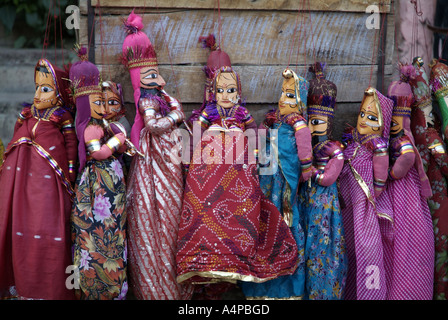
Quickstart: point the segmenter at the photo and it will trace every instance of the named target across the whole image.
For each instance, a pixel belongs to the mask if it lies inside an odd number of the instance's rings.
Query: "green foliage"
[[[2,0],[2,4],[0,8],[0,21],[3,25],[7,35],[13,35],[15,39],[14,47],[19,48],[43,48],[47,22],[50,14],[51,22],[48,28],[48,47],[54,47],[56,42],[57,47],[61,47],[61,29],[64,45],[74,43],[75,34],[74,30],[65,28],[65,19],[69,16],[65,12],[65,8],[69,5],[78,5],[78,1],[74,0]],[[55,37],[55,20],[56,22],[56,40]]]

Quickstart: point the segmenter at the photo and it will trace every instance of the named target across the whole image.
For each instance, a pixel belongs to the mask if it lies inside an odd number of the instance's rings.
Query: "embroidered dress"
[[[13,136],[5,151],[4,162],[0,170],[0,297],[5,298],[60,300],[74,299],[74,293],[66,287],[66,268],[71,265],[70,236],[70,212],[74,193],[70,176],[69,162],[73,164],[77,155],[76,149],[77,141],[73,125],[73,118],[64,105],[39,110],[33,105],[26,105],[22,110],[16,123]],[[45,65],[62,93],[68,86],[68,81],[65,85],[61,78],[68,78],[67,74],[53,66],[46,59],[39,61],[36,67]],[[63,100],[64,104],[69,100]]]
[[[237,104],[229,110],[224,110],[218,105],[209,103],[199,118],[204,128],[208,129],[195,149],[187,177],[179,233],[177,259],[178,281],[182,283],[209,283],[226,281],[234,283],[238,280],[252,282],[262,282],[286,274],[290,274],[297,268],[297,246],[291,233],[275,206],[264,196],[259,184],[255,162],[251,157],[244,131],[256,128],[255,122],[245,108]]]
[[[378,199],[387,177],[388,163],[387,143],[390,127],[385,125],[381,136],[373,134],[360,135],[357,128],[353,128],[344,136],[344,140],[347,145],[344,151],[345,162],[339,178],[340,203],[345,235],[348,265],[346,287],[344,299],[351,300],[381,300],[386,298],[387,291],[386,284],[386,271],[383,246],[383,233],[390,234],[393,213],[390,206],[390,199],[386,196],[381,203]],[[369,88],[365,94],[374,95],[374,101],[379,108],[378,113],[383,124],[390,123],[393,102],[373,88]]]

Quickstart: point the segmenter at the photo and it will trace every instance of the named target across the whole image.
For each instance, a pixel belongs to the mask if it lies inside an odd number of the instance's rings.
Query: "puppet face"
[[[282,87],[282,93],[278,103],[279,109],[281,115],[286,115],[290,114],[294,112],[299,112],[295,91],[295,81],[293,77],[288,79],[284,79]],[[298,99],[300,102],[300,97]]]
[[[158,68],[157,66],[153,66],[149,67],[144,67],[140,69],[140,86],[141,88],[152,89],[156,88],[158,89],[162,89],[165,85],[166,83],[159,73]]]
[[[392,116],[391,125],[390,135],[396,135],[402,131],[403,129],[403,117],[401,116]]]
[[[357,130],[360,134],[364,135],[368,135],[373,134],[381,135],[383,130],[382,126],[380,124],[379,115],[379,111],[377,108],[377,104],[373,95],[365,95],[358,118],[357,123]]]
[[[237,104],[239,99],[238,96],[238,89],[237,80],[234,74],[230,72],[221,72],[216,80],[216,90],[215,94],[216,100],[218,105],[224,108],[230,108]]]
[[[314,114],[313,114],[309,116],[309,119],[308,126],[313,136],[322,136],[327,134],[328,126],[328,117],[320,115]]]
[[[97,119],[103,119],[106,112],[105,104],[103,99],[103,95],[99,93],[97,93],[89,95],[89,100],[91,112],[91,117]]]
[[[59,102],[57,95],[56,86],[53,77],[45,67],[41,66],[36,72],[35,77],[35,81],[36,89],[33,102],[35,107],[40,110],[45,109],[56,106]]]
[[[103,100],[105,105],[105,109],[106,113],[104,118],[108,120],[114,119],[119,114],[122,109],[122,103],[119,95],[110,89],[109,85],[103,87]]]

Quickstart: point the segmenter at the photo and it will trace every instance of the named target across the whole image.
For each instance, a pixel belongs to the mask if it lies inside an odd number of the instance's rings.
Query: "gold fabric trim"
[[[261,278],[252,276],[229,272],[221,271],[192,271],[177,277],[177,282],[181,283],[195,276],[199,276],[201,277],[208,278],[211,280],[205,281],[191,282],[194,284],[202,284],[215,283],[224,281],[227,282],[236,283],[236,281],[240,281],[260,283],[276,278],[277,277]]]
[[[374,199],[367,185],[361,176],[352,165],[351,160],[355,158],[356,154],[359,149],[361,145],[358,145],[355,150],[353,154],[352,159],[347,160],[351,170],[356,180],[363,191],[366,195],[369,201],[373,206],[375,211],[376,211],[376,205],[374,201]],[[386,214],[377,212],[377,216],[381,218],[385,218],[390,221],[391,221],[392,225],[394,223],[393,219],[387,215]]]

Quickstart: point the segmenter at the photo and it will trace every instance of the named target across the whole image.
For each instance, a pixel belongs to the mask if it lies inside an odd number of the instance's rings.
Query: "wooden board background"
[[[262,122],[264,113],[277,105],[282,83],[281,71],[289,64],[299,74],[309,79],[308,65],[316,60],[326,63],[326,77],[337,85],[338,91],[334,137],[340,139],[342,131],[347,125],[355,125],[360,102],[365,88],[370,85],[376,87],[379,75],[383,81],[380,91],[385,92],[394,75],[396,59],[394,39],[395,21],[393,1],[343,0],[294,1],[290,0],[234,0],[220,1],[219,12],[216,0],[132,0],[128,1],[108,0],[92,0],[90,5],[88,0],[80,0],[81,26],[79,37],[81,44],[88,45],[93,52],[92,59],[98,66],[104,77],[122,84],[127,110],[126,116],[131,124],[135,113],[132,89],[128,71],[119,61],[123,41],[126,35],[123,26],[123,21],[133,9],[143,16],[144,29],[157,51],[160,73],[167,82],[165,90],[181,101],[187,116],[202,103],[203,87],[205,78],[202,68],[206,62],[210,50],[203,49],[198,41],[199,37],[214,33],[221,42],[221,48],[229,54],[234,68],[240,74],[244,99],[248,108],[258,123]],[[365,23],[370,14],[364,12],[369,4],[379,4],[385,18],[381,18],[387,25],[386,30],[367,29]],[[384,70],[378,64],[378,55],[384,55]],[[89,25],[89,12],[94,13],[93,20],[93,32]],[[218,32],[218,11],[221,19],[221,38]],[[386,41],[380,46],[381,30]],[[293,31],[297,22],[297,32]]]

